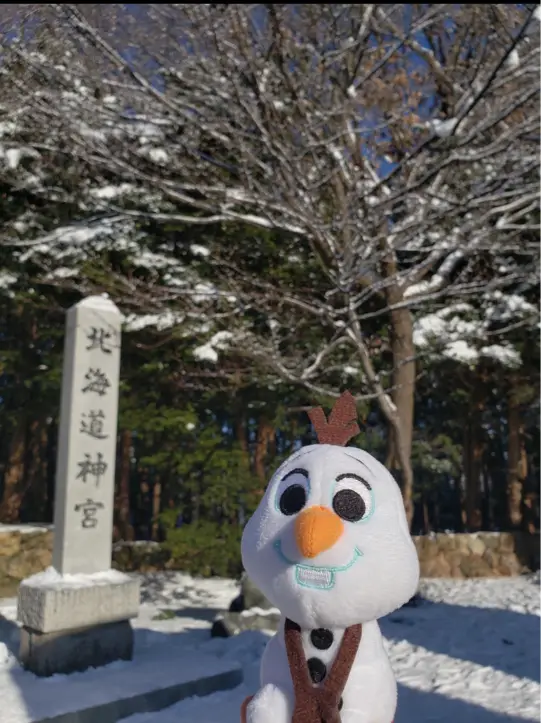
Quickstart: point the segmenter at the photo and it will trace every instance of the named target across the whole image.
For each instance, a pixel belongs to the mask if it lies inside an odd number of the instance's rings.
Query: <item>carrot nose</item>
[[[304,558],[313,558],[331,547],[342,535],[344,528],[342,520],[331,510],[322,506],[312,506],[302,511],[298,516],[295,523],[295,535],[298,548]]]

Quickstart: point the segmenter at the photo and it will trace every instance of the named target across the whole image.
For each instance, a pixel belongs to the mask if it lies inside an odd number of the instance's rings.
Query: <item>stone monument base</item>
[[[52,567],[45,571],[24,580],[19,587],[18,604],[18,619],[22,624],[20,654],[20,663],[38,676],[69,673],[106,665],[116,660],[131,660],[133,653],[133,632],[129,619],[137,617],[139,606],[139,579],[112,570],[88,575],[59,575]]]
[[[24,668],[40,677],[84,671],[92,667],[97,668],[118,660],[131,660],[133,656],[133,648],[134,636],[130,620],[106,623],[106,624],[72,630],[43,633],[23,626],[21,633],[20,652],[19,659]]]

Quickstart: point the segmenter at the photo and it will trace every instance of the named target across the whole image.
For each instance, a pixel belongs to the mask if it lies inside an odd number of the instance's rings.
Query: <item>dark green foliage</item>
[[[186,314],[171,331],[125,331],[122,352],[117,481],[120,485],[122,454],[127,453],[130,522],[138,539],[158,539],[162,544],[148,565],[171,567],[202,575],[236,576],[241,570],[240,541],[244,522],[252,514],[273,471],[298,446],[315,442],[305,409],[319,403],[328,410],[334,401],[281,381],[267,369],[223,352],[217,364],[195,361],[192,350],[209,336],[197,326],[201,319]],[[107,290],[126,314],[134,310],[134,297],[125,297],[123,284],[154,281],[158,289],[172,268],[148,268],[115,243],[91,250],[78,269],[83,282],[43,283],[43,268],[31,258],[19,265],[5,247],[0,250],[0,271],[16,278],[0,292],[0,492],[7,472],[14,467],[13,449],[19,430],[23,430],[24,463],[20,466],[21,520],[51,521],[64,330],[64,312],[85,293]],[[440,358],[424,358],[419,366],[421,374],[416,391],[416,415],[413,451],[415,515],[412,532],[461,528],[464,433],[475,393],[483,402],[479,419],[483,448],[483,476],[491,482],[485,497],[485,527],[504,527],[507,441],[507,402],[510,380],[506,369],[493,364],[471,368]],[[312,323],[279,305],[279,295],[294,287],[299,297],[322,299],[331,286],[305,243],[296,237],[240,228],[171,226],[151,229],[142,252],[163,252],[211,282],[213,270],[206,257],[193,253],[192,246],[231,248],[231,285],[244,272],[280,290],[267,313],[245,306],[242,321],[264,342],[268,336],[270,315],[274,313],[291,332],[280,341],[291,356],[313,353],[330,335],[324,323]],[[536,393],[539,361],[538,332],[520,327],[511,338],[526,362],[514,381],[525,429],[529,490],[539,471],[538,397]],[[385,462],[387,429],[374,400],[358,404],[361,433],[353,442]],[[376,369],[386,378],[389,331],[382,317],[375,317],[363,326]],[[351,356],[339,349],[327,374],[328,386],[362,391],[362,372],[343,375],[343,366],[351,364]],[[53,227],[53,216],[67,220],[68,209],[47,208],[42,221],[44,230]],[[205,308],[206,319],[219,327],[220,303]],[[123,433],[129,431],[129,450],[122,450]],[[142,301],[144,311],[153,309],[150,296]],[[13,196],[12,203],[35,203]],[[125,566],[137,564],[130,558]]]
[[[240,544],[242,532],[241,526],[237,524],[220,523],[206,520],[187,525],[179,529],[173,528],[176,515],[173,511],[168,511],[162,515],[166,532],[166,540],[163,546],[171,553],[170,567],[206,577],[210,576],[237,577],[242,571],[242,565],[240,553]]]

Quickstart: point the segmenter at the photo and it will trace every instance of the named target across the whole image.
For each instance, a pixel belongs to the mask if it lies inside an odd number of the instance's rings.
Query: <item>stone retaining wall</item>
[[[53,540],[53,532],[50,526],[14,526],[0,525],[0,597],[15,595],[19,581],[48,567],[51,563]]]
[[[539,569],[539,535],[526,535],[519,533],[442,534],[414,538],[421,565],[422,577],[449,577],[462,578],[516,575],[526,571]],[[51,564],[53,533],[50,526],[0,526],[0,597],[14,595],[19,581],[28,576],[44,569]],[[115,544],[113,555],[113,567],[124,570],[154,571],[166,568],[174,570],[174,562],[160,545],[153,543]]]
[[[455,534],[441,533],[414,538],[421,566],[421,577],[446,577],[461,578],[509,576],[539,569],[539,534],[529,535],[523,533],[497,532],[482,532],[469,534]]]

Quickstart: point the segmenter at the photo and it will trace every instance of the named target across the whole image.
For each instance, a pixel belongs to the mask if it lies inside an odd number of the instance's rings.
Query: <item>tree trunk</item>
[[[117,509],[118,528],[121,538],[126,541],[130,541],[134,539],[134,533],[130,518],[130,483],[131,461],[132,434],[130,430],[124,430],[121,432],[120,445],[120,466],[118,480],[118,488],[116,505]]]
[[[391,398],[396,410],[396,421],[389,425],[388,444],[386,466],[391,470],[400,471],[400,480],[407,519],[411,527],[414,512],[413,495],[413,470],[411,464],[411,458],[413,434],[415,385],[416,377],[415,351],[413,341],[413,321],[409,309],[399,309],[390,312],[391,324],[391,348],[393,360],[392,389]],[[389,303],[396,303],[400,300],[389,295]]]
[[[392,338],[393,364],[394,368],[392,382],[395,387],[390,398],[386,392],[376,372],[362,333],[360,322],[353,312],[350,313],[350,327],[348,334],[356,348],[368,383],[375,393],[380,408],[388,424],[391,452],[388,459],[389,468],[394,467],[401,470],[401,487],[407,521],[411,531],[414,513],[413,496],[413,473],[411,458],[415,383],[415,362],[413,340],[413,326],[411,314],[407,309],[400,309],[392,312],[393,329]],[[390,290],[387,295],[389,305],[399,302],[402,298],[396,290]]]
[[[45,521],[52,522],[54,514],[55,479],[58,433],[58,420],[53,418],[47,428],[47,444],[45,456],[46,478],[45,516]]]
[[[524,428],[521,418],[521,411],[515,395],[515,390],[512,386],[508,396],[508,440],[507,499],[507,512],[508,522],[512,528],[521,528],[523,520],[523,489],[527,474],[527,456],[524,441]]]
[[[4,482],[3,497],[0,506],[0,521],[7,524],[11,524],[19,522],[20,518],[20,510],[24,492],[23,488],[24,482],[24,477],[26,442],[26,419],[24,415],[18,419],[16,428],[14,432],[10,447],[8,460],[4,476]]]
[[[484,447],[481,422],[484,403],[479,397],[479,387],[481,387],[481,379],[475,387],[472,392],[473,398],[469,416],[465,427],[463,451],[463,458],[465,481],[465,498],[464,521],[467,531],[471,532],[482,529],[482,492],[481,481]]]
[[[155,541],[158,539],[159,525],[159,515],[161,511],[161,500],[162,486],[160,477],[156,476],[153,486],[152,505],[152,540]]]
[[[24,488],[21,515],[24,515],[25,520],[33,522],[44,521],[47,492],[47,467],[46,463],[47,429],[45,421],[42,419],[33,421],[29,426],[28,432],[25,468]]]
[[[235,423],[235,432],[236,440],[240,447],[246,471],[252,469],[249,440],[248,437],[247,420],[244,412],[236,414]]]
[[[263,485],[263,490],[266,485],[267,479],[266,461],[270,442],[274,439],[275,433],[274,427],[263,417],[258,422],[257,436],[254,457],[254,472]]]
[[[422,505],[423,513],[423,518],[424,534],[428,535],[431,531],[430,516],[427,502],[426,497],[423,496],[423,501]]]
[[[152,500],[149,481],[149,473],[146,467],[138,467],[139,483],[139,490],[137,496],[136,510],[137,524],[136,539],[140,539],[149,540],[151,535],[152,505]]]
[[[244,415],[239,414],[236,419],[236,438],[239,444],[241,449],[248,459],[249,461],[249,449],[247,436],[246,429],[246,420]]]

